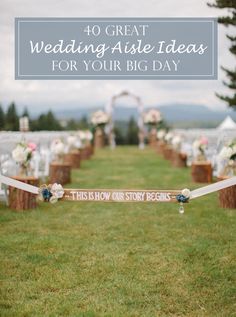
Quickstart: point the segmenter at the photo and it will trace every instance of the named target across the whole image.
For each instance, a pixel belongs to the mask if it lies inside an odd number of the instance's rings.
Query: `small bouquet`
[[[80,144],[79,143],[78,137],[74,135],[71,135],[67,137],[67,140],[68,152],[74,151],[74,150],[78,149]]]
[[[56,160],[56,161],[61,162],[63,162],[63,160],[65,152],[65,146],[63,142],[62,143],[61,139],[56,139],[52,141],[51,147],[51,151],[54,156]]]
[[[33,153],[36,149],[36,144],[31,142],[29,144],[23,141],[19,143],[18,143],[16,147],[12,152],[12,156],[16,163],[20,165],[20,175],[26,176],[28,174],[28,170],[30,162],[33,156]]]
[[[219,154],[219,158],[223,161],[223,169],[221,173],[223,175],[229,176],[233,176],[236,175],[236,139],[230,142],[222,148]]]
[[[171,145],[173,137],[174,137],[174,134],[170,131],[165,135],[164,140],[167,144]]]
[[[162,121],[162,119],[160,111],[159,111],[155,109],[151,109],[149,110],[145,113],[143,117],[144,121],[144,123],[149,125],[154,126],[158,124],[158,123]]]
[[[171,143],[173,147],[176,151],[180,151],[181,149],[182,144],[183,140],[181,136],[180,135],[176,135],[172,138]]]
[[[206,152],[208,145],[208,139],[206,137],[202,136],[194,141],[192,145],[194,157],[196,157],[196,160],[199,161],[206,161]]]
[[[109,119],[109,115],[105,112],[101,110],[94,112],[91,117],[91,122],[94,126],[99,127],[97,126],[103,127],[108,123],[110,118]]]
[[[161,141],[163,141],[165,137],[166,133],[166,131],[162,129],[158,131],[157,134],[157,139]]]
[[[93,138],[93,135],[91,131],[89,130],[79,130],[78,133],[79,138],[83,146],[88,145],[90,144]]]

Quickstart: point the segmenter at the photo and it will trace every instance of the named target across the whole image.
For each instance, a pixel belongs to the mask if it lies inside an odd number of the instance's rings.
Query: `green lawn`
[[[62,202],[54,205],[43,203],[35,210],[22,213],[15,213],[0,204],[1,237],[0,242],[1,257],[0,316],[82,316],[86,317],[105,316],[162,316],[197,316],[220,316],[225,317],[236,316],[236,211],[218,208],[217,194],[212,194],[193,201],[186,206],[184,215],[178,214],[178,204],[162,203],[84,203]],[[93,159],[83,163],[82,169],[73,172],[73,183],[69,187],[100,188],[181,189],[187,187],[191,189],[199,186],[192,184],[189,169],[172,169],[170,164],[159,157],[151,149],[139,150],[135,147],[120,147],[113,151],[109,149],[98,151]]]

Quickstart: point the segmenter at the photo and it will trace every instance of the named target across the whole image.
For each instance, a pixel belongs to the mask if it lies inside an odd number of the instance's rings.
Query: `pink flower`
[[[31,151],[35,151],[37,147],[37,145],[35,143],[31,142],[29,144],[28,142],[28,147]]]
[[[203,145],[208,145],[208,139],[206,137],[202,136],[200,139],[200,143]]]

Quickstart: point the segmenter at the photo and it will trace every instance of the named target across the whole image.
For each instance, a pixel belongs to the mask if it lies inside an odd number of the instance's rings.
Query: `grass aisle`
[[[23,213],[13,213],[1,204],[0,209],[1,290],[0,299],[0,316],[79,316],[83,317],[112,316],[158,316],[162,317],[177,316],[220,316],[225,317],[236,316],[236,214],[235,210],[223,210],[218,207],[217,195],[213,194],[187,204],[184,216],[179,214],[177,204],[105,203],[84,203],[62,202],[55,205],[41,204],[37,210]],[[100,188],[181,189],[185,187],[197,187],[191,183],[189,170],[171,168],[169,163],[160,158],[150,149],[140,151],[134,147],[120,147],[113,151],[108,149],[99,151],[91,161],[84,162],[82,169],[73,172],[73,183],[69,187]]]

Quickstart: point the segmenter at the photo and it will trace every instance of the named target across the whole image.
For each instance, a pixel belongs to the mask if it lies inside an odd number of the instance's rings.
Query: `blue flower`
[[[41,192],[43,197],[44,201],[47,201],[48,202],[52,196],[52,193],[48,190],[50,189],[45,188],[41,190],[43,191]]]
[[[176,200],[179,202],[184,203],[188,202],[189,198],[190,197],[187,197],[182,194],[178,194],[176,197]]]

